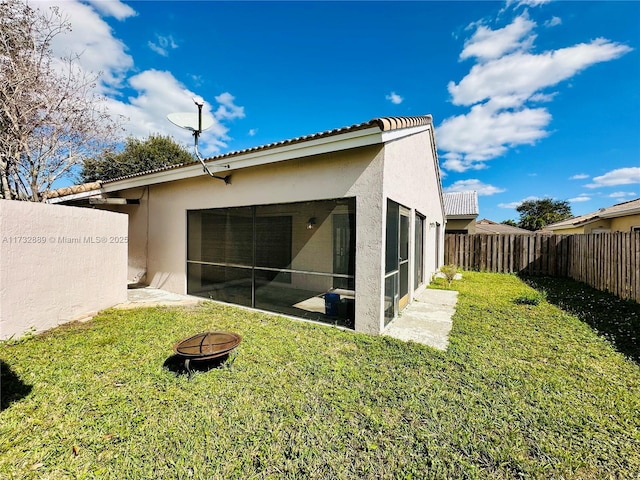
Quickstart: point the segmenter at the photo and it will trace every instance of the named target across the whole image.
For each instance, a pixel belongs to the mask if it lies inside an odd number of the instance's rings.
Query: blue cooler
[[[325,293],[325,313],[327,316],[331,316],[335,317],[338,316],[338,309],[340,301],[340,295],[335,293]]]

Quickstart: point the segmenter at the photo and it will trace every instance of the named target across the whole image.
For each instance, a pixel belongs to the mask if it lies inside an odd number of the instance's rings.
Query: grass
[[[536,292],[516,276],[466,272],[463,279],[452,284],[460,292],[448,352],[384,337],[373,337],[208,303],[194,308],[154,308],[123,311],[109,309],[89,323],[58,328],[46,334],[1,345],[3,410],[0,414],[0,479],[43,479],[89,478],[112,479],[415,478],[565,478],[569,479],[636,478],[640,468],[640,366],[575,315],[554,305],[553,287],[544,285],[548,297],[537,305],[518,304],[513,300]],[[233,330],[244,336],[233,366],[183,375],[171,363],[172,343],[193,333],[210,329]]]

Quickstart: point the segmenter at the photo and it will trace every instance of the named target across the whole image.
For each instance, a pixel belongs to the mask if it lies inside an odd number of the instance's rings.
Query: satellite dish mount
[[[194,102],[198,108],[198,113],[196,114],[189,112],[184,113],[180,112],[176,113],[172,113],[167,116],[168,120],[177,126],[181,128],[189,130],[193,132],[194,140],[194,145],[195,155],[202,165],[203,171],[213,178],[222,180],[227,184],[231,184],[231,174],[223,177],[217,176],[210,171],[198,150],[198,143],[199,137],[203,130],[210,128],[213,124],[213,116],[205,115],[203,119],[202,108],[204,103],[202,99],[194,98]]]

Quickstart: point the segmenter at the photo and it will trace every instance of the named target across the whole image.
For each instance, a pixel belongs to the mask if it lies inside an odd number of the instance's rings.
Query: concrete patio
[[[429,346],[441,350],[446,350],[448,343],[448,338],[452,325],[452,319],[457,301],[458,291],[427,289],[407,307],[399,315],[382,334],[405,341],[411,341]],[[188,295],[181,295],[146,286],[128,288],[128,301],[115,307],[123,309],[134,308],[144,306],[179,306],[194,305],[206,300],[202,298]]]

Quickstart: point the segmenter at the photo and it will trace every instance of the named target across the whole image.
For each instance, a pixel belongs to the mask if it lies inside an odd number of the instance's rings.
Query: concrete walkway
[[[125,303],[115,306],[115,308],[124,309],[134,308],[144,306],[175,306],[194,305],[203,301],[204,299],[195,296],[181,295],[155,288],[146,286],[140,286],[142,287],[130,288],[127,291],[128,301]]]
[[[448,336],[452,326],[451,318],[455,310],[458,291],[426,289],[417,299],[403,310],[398,318],[393,321],[383,334],[406,341],[412,341],[423,344],[442,350],[446,350],[448,343]],[[199,297],[177,294],[151,287],[128,288],[128,301],[115,307],[122,309],[136,308],[142,306],[177,306],[194,305],[205,300]]]
[[[401,312],[400,316],[393,321],[383,334],[405,341],[412,341],[424,344],[442,350],[446,350],[448,343],[448,338],[452,325],[452,319],[457,301],[458,291],[426,289],[423,293]]]

